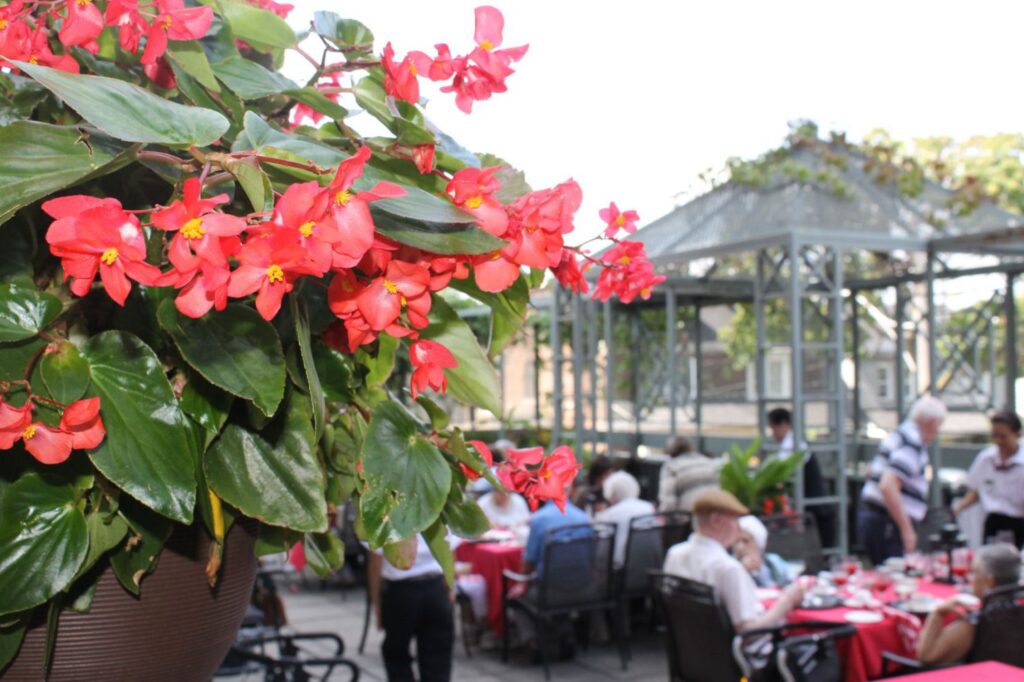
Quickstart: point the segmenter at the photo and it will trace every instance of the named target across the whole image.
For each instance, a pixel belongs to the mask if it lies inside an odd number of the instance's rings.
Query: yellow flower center
[[[26,427],[23,433],[23,437],[25,441],[32,439],[36,435],[37,427],[33,424],[31,424],[27,427]]]
[[[112,246],[104,251],[100,258],[101,262],[106,265],[112,265],[117,259],[119,255],[118,250]]]
[[[497,260],[502,257],[501,256],[501,252],[500,251],[496,251],[490,256],[490,260],[495,261],[493,260]]]
[[[389,294],[396,294],[398,290],[397,286],[394,282],[384,279],[383,285]]]
[[[266,269],[266,277],[270,283],[283,282],[285,278],[283,270],[275,263]]]
[[[4,30],[8,27],[9,23],[6,19],[0,19],[0,30]]]
[[[616,226],[622,227],[625,223],[625,216],[621,213],[614,221]]]
[[[338,205],[343,207],[347,205],[351,198],[350,192],[346,190],[341,190],[334,195],[334,203]]]
[[[490,51],[495,47],[491,41],[485,39],[480,43],[480,47],[486,51]]]
[[[646,298],[647,297],[651,294],[651,290],[648,286],[648,288],[643,288],[640,293],[642,297]]]
[[[80,7],[83,7],[88,5],[91,4],[91,0],[76,0],[76,4]]]
[[[167,30],[171,27],[173,22],[173,18],[168,15],[163,19],[162,23],[163,29]]]
[[[204,229],[202,227],[202,217],[198,217],[189,220],[181,229],[181,233],[184,238],[190,240],[202,238],[206,234]]]
[[[632,260],[629,256],[623,256],[618,259],[618,261],[621,265],[625,266],[630,264]]]
[[[312,220],[303,224],[299,227],[299,231],[303,236],[308,238],[312,236],[313,231],[315,223]]]
[[[409,71],[412,76],[418,76],[418,72],[415,65],[411,61],[409,64]]]
[[[36,55],[31,55],[28,60],[28,64],[29,63],[34,65],[39,63],[39,57]]]
[[[472,209],[476,209],[480,207],[483,201],[483,197],[481,195],[477,195],[472,197],[465,202],[466,206]]]
[[[534,225],[530,226],[526,226],[525,228],[526,232],[531,234],[535,232],[538,228],[538,226]]]
[[[404,307],[406,306],[408,302],[405,296],[404,295],[400,295],[400,304],[403,308]]]

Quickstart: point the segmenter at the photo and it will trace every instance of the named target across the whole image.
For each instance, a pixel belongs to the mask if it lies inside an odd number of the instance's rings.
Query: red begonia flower
[[[72,450],[72,435],[62,429],[49,427],[41,422],[36,422],[27,426],[23,431],[22,438],[25,448],[35,459],[44,464],[52,465],[61,463],[68,459]]]
[[[467,440],[466,444],[472,446],[480,455],[483,460],[487,468],[494,466],[494,459],[493,454],[487,445],[483,441],[477,440]],[[476,481],[482,476],[464,463],[460,462],[460,467],[468,481]]]
[[[418,71],[410,56],[406,56],[401,62],[396,63],[394,59],[394,49],[389,41],[385,46],[382,54],[381,63],[385,71],[384,86],[386,93],[399,99],[415,104],[419,102],[419,87],[417,77]]]
[[[49,200],[42,205],[44,211],[56,219],[49,227],[46,236],[53,255],[59,257],[66,276],[72,278],[71,291],[78,296],[86,296],[98,273],[107,293],[114,301],[123,306],[131,287],[131,280],[147,285],[167,284],[167,279],[158,268],[145,262],[146,246],[144,235],[137,219],[122,209],[120,202],[115,199],[102,199],[81,195],[76,195]]]
[[[358,309],[373,330],[380,331],[394,324],[404,309],[424,316],[429,310],[430,304],[429,281],[429,270],[416,264],[399,261],[391,261],[388,265],[384,275],[373,280],[360,294],[357,299]]]
[[[440,393],[445,393],[447,388],[447,381],[443,370],[457,367],[458,363],[450,351],[444,345],[428,340],[417,340],[410,345],[409,353],[410,361],[414,369],[411,379],[411,393],[414,400],[418,393],[428,387]]]
[[[77,449],[91,449],[96,447],[103,441],[106,432],[100,413],[101,398],[96,397],[76,401],[66,408],[61,418],[60,429],[70,434],[72,439],[72,448]]]
[[[24,431],[31,423],[34,406],[29,400],[20,407],[15,407],[4,401],[0,400],[0,450],[10,449],[22,436]]]
[[[156,0],[159,10],[147,33],[147,43],[140,61],[143,65],[152,65],[166,52],[169,40],[184,41],[197,40],[205,36],[213,22],[213,10],[208,7],[197,7],[185,8],[183,0]]]
[[[403,196],[406,190],[391,182],[379,182],[371,190],[355,193],[351,191],[356,180],[360,178],[372,151],[364,145],[352,156],[340,163],[337,172],[328,189],[330,213],[337,227],[339,238],[334,244],[333,268],[351,268],[360,262],[374,244],[375,228],[368,203],[381,199]]]
[[[67,13],[58,36],[60,43],[66,47],[79,46],[84,46],[96,40],[102,32],[104,24],[103,17],[99,10],[91,0],[66,0]]]
[[[636,211],[632,210],[621,212],[613,201],[608,208],[599,210],[599,216],[606,224],[606,228],[603,235],[607,238],[615,237],[620,229],[628,233],[635,233],[637,228],[636,223],[639,219],[639,215]]]

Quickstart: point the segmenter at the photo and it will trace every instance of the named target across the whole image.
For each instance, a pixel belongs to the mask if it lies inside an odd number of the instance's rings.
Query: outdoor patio
[[[365,605],[365,592],[358,586],[343,591],[321,590],[312,584],[295,593],[282,589],[280,593],[284,601],[290,627],[298,632],[335,632],[344,639],[347,655],[361,667],[363,680],[386,680],[379,649],[384,634],[371,626],[364,655],[356,652],[362,628]],[[652,634],[644,627],[632,639],[632,659],[626,672],[621,669],[616,648],[613,644],[592,645],[589,651],[569,661],[552,663],[552,679],[556,682],[581,682],[593,680],[646,680],[665,679],[667,675],[663,633]],[[509,682],[525,680],[544,680],[541,665],[527,665],[513,661],[505,664],[500,661],[500,649],[484,650],[474,647],[468,659],[460,638],[456,643],[454,658],[453,682]],[[339,670],[328,679],[341,682],[350,679],[347,671]],[[251,675],[247,677],[217,679],[257,679],[259,675]]]

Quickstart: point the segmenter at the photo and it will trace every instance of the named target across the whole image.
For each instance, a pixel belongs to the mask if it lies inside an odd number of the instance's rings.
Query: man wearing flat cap
[[[734,544],[739,534],[739,518],[749,514],[749,510],[730,493],[722,490],[712,490],[701,494],[694,502],[695,531],[688,540],[672,547],[667,554],[664,566],[665,572],[712,586],[725,606],[737,631],[777,625],[783,621],[786,614],[801,602],[804,594],[803,588],[795,584],[786,589],[772,607],[764,609],[757,596],[755,583],[743,565],[728,553],[728,548]]]

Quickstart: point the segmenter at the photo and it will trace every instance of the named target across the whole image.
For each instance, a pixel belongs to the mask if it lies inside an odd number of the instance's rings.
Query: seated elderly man
[[[608,476],[603,483],[602,490],[604,498],[609,502],[610,506],[595,515],[595,521],[617,524],[613,562],[615,568],[621,568],[624,564],[631,519],[636,517],[654,514],[656,510],[651,502],[639,499],[640,485],[632,475],[623,471],[617,471]]]
[[[952,664],[964,659],[973,645],[977,623],[977,611],[969,612],[964,605],[961,595],[957,595],[942,603],[929,614],[921,632],[918,645],[918,657],[921,662],[930,665],[943,665]],[[1020,555],[1011,544],[1002,543],[982,547],[977,551],[970,573],[971,588],[974,595],[980,599],[993,589],[1018,583],[1021,569]],[[956,618],[945,626],[950,617]]]
[[[664,563],[664,572],[710,585],[714,588],[728,611],[735,629],[741,631],[781,624],[786,614],[801,602],[804,594],[803,588],[794,584],[785,589],[774,605],[766,610],[757,598],[755,583],[745,567],[727,551],[740,535],[739,518],[749,514],[749,510],[727,491],[716,490],[703,493],[694,501],[695,530],[687,541],[671,547]]]

